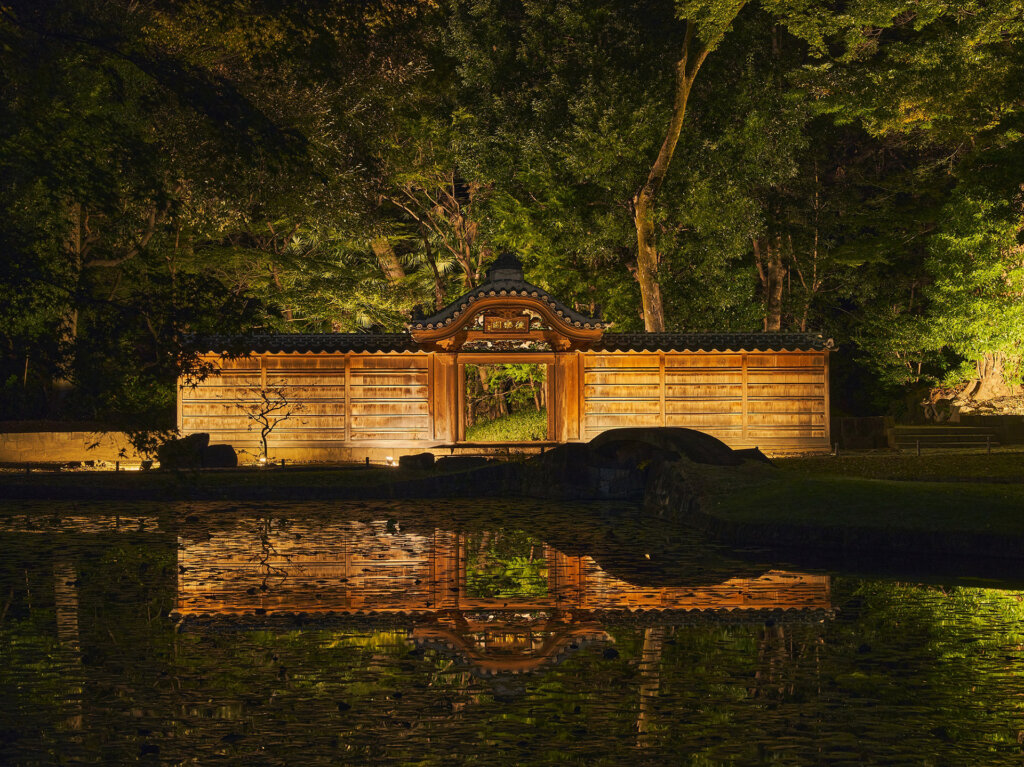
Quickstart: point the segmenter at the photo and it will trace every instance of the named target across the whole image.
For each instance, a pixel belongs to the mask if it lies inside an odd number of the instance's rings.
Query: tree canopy
[[[4,418],[59,416],[144,426],[169,425],[176,377],[196,365],[186,338],[197,332],[399,330],[415,308],[438,309],[478,282],[497,251],[515,249],[526,261],[528,278],[584,312],[601,314],[619,330],[815,330],[837,338],[852,382],[871,381],[866,395],[836,390],[839,408],[878,411],[915,388],[944,384],[983,398],[1020,392],[1024,288],[1021,112],[1024,6],[1020,2],[859,0],[837,4],[656,0],[639,5],[618,0],[376,0],[365,3],[268,3],[5,0],[0,3],[0,274],[0,378]]]

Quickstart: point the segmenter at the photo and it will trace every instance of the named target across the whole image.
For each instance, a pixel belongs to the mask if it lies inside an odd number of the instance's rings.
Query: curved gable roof
[[[516,256],[507,252],[500,255],[488,270],[486,282],[466,293],[430,317],[415,319],[409,324],[412,331],[438,330],[452,325],[475,302],[482,299],[494,297],[526,298],[536,300],[543,304],[556,316],[572,327],[584,329],[603,329],[608,325],[601,320],[585,316],[563,304],[541,288],[525,281],[522,265]]]

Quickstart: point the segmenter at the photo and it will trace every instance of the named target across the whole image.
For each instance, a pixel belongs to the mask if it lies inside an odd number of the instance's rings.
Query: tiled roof
[[[606,333],[591,347],[591,351],[801,351],[831,349],[832,341],[819,334],[800,333]],[[220,335],[200,336],[192,339],[191,346],[201,352],[237,354],[252,353],[354,352],[413,352],[420,348],[407,332],[397,333],[357,333]]]
[[[505,253],[500,256],[487,272],[487,281],[462,296],[432,316],[413,320],[410,327],[417,331],[438,329],[450,325],[473,303],[484,298],[499,296],[534,298],[547,304],[551,311],[564,320],[567,324],[586,329],[606,328],[606,323],[598,319],[585,316],[564,305],[542,289],[525,281],[520,261],[513,254]]]
[[[311,334],[258,334],[231,336],[227,335],[198,336],[192,339],[191,346],[201,352],[227,353],[344,352],[392,352],[415,351],[419,348],[407,332],[397,333],[333,333]]]
[[[595,351],[788,351],[824,350],[832,347],[832,339],[825,339],[821,334],[807,333],[607,333],[590,348]]]
[[[380,626],[410,627],[418,625],[432,625],[438,610],[382,611],[368,610],[346,611],[299,611],[273,610],[257,613],[246,611],[235,612],[214,610],[194,613],[174,610],[169,617],[178,623],[180,630],[189,632],[270,629],[292,630],[303,625],[320,627],[349,626],[375,627]],[[763,624],[766,620],[781,623],[818,623],[834,617],[834,610],[810,603],[807,607],[764,608],[748,607],[657,609],[632,609],[628,607],[590,608],[588,614],[600,620],[603,626],[734,624]]]

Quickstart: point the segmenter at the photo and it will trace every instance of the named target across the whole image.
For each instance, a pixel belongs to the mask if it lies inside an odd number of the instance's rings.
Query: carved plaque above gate
[[[492,310],[483,315],[483,332],[487,334],[504,336],[511,335],[528,334],[530,330],[531,318],[528,313],[512,309]]]

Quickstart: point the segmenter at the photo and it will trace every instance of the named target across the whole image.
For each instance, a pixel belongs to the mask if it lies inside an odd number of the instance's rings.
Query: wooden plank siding
[[[259,433],[242,408],[257,400],[260,386],[281,390],[300,409],[270,433],[271,454],[307,460],[348,460],[371,454],[365,448],[378,447],[396,455],[455,443],[461,440],[462,362],[510,362],[508,353],[360,352],[272,352],[238,359],[209,355],[216,372],[197,385],[180,387],[178,421],[182,434],[208,432],[212,442],[227,443],[251,453],[259,449]],[[528,356],[548,365],[549,436],[558,442],[587,441],[606,430],[623,427],[682,427],[701,430],[735,447],[760,447],[767,452],[823,450],[829,447],[828,351],[731,352],[571,351]]]
[[[696,429],[716,437],[734,447],[759,447],[776,451],[828,448],[827,356],[825,352],[704,352],[670,353],[655,352],[585,353],[581,354],[584,383],[582,398],[582,439],[589,440],[608,429],[622,427],[680,427]]]
[[[429,443],[434,435],[430,396],[430,359],[428,354],[307,354],[266,354],[233,360],[214,356],[206,360],[214,365],[214,373],[195,386],[182,385],[179,394],[179,421],[182,434],[207,432],[212,442],[232,444],[237,450],[253,452],[259,448],[259,432],[243,409],[259,400],[258,390],[262,386],[280,391],[298,410],[274,428],[269,439],[272,453],[288,453],[295,449],[328,449],[345,446]]]

